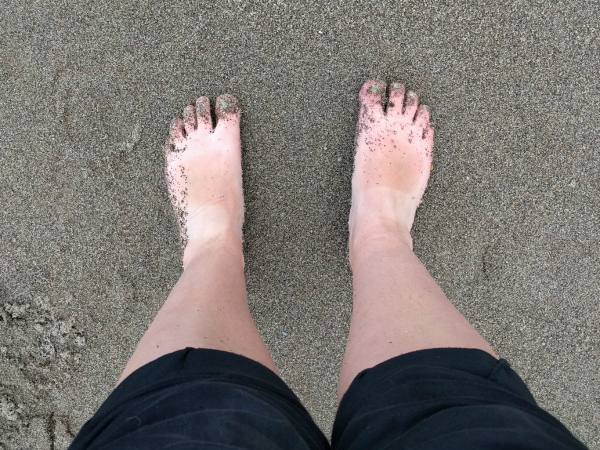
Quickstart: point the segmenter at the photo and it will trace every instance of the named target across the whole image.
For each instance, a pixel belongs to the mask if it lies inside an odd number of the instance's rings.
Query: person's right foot
[[[218,240],[222,244],[232,243],[241,254],[242,228],[244,212],[242,182],[240,126],[241,111],[237,101],[232,95],[223,95],[217,98],[215,109],[218,123],[213,128],[209,99],[201,96],[194,106],[186,107],[182,117],[174,120],[170,130],[170,136],[165,149],[166,161],[165,173],[170,197],[179,222],[181,243],[184,250],[183,262],[184,268],[197,249],[201,248]]]
[[[357,129],[355,163],[352,181],[352,204],[349,223],[350,235],[350,253],[357,244],[374,237],[390,234],[395,234],[407,239],[412,247],[410,232],[416,210],[427,185],[432,161],[433,141],[433,129],[429,124],[429,113],[426,106],[419,106],[417,94],[410,91],[405,94],[404,86],[399,83],[391,83],[387,111],[384,111],[382,102],[386,92],[386,83],[377,81],[367,81],[359,93],[360,107]]]

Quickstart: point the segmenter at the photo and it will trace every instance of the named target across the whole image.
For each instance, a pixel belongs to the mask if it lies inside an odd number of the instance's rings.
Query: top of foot
[[[179,223],[181,244],[184,249],[184,266],[191,247],[205,243],[223,236],[234,236],[241,241],[243,218],[243,200],[241,158],[240,121],[241,111],[236,99],[229,95],[223,95],[217,98],[215,109],[218,124],[213,126],[208,98],[200,96],[195,105],[186,107],[183,112],[183,119],[177,118],[173,121],[165,149],[166,161],[165,173],[170,197]]]
[[[380,226],[382,222],[410,230],[414,220],[414,216],[428,182],[433,153],[433,129],[429,124],[429,112],[427,107],[419,104],[417,95],[411,91],[406,92],[402,83],[392,83],[389,87],[388,105],[386,110],[383,105],[387,84],[379,81],[368,81],[362,87],[359,95],[360,109],[357,128],[355,164],[352,182],[352,208],[350,220],[350,231],[370,232]]]

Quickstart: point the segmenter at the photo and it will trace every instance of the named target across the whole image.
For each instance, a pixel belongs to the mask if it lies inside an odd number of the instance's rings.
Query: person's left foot
[[[355,165],[352,181],[352,204],[349,223],[350,235],[350,254],[356,243],[381,234],[403,235],[411,246],[410,230],[414,221],[415,214],[428,182],[433,153],[433,129],[429,123],[429,112],[427,107],[419,104],[417,95],[411,91],[406,92],[402,83],[391,83],[387,111],[382,108],[387,86],[383,81],[366,81],[359,94],[360,110],[357,127]]]
[[[165,173],[170,196],[179,223],[181,244],[184,249],[184,268],[195,249],[223,238],[241,240],[244,211],[242,184],[240,124],[241,110],[236,99],[228,94],[217,97],[216,106],[217,125],[213,128],[209,98],[199,97],[195,106],[187,106],[183,113],[183,121],[180,117],[173,121],[165,150],[166,158]]]

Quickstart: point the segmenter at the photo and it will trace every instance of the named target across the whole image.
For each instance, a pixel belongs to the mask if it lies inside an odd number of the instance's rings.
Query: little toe
[[[241,117],[241,109],[236,98],[229,94],[225,94],[218,97],[216,101],[215,110],[217,121],[216,129],[225,128],[239,128],[239,125]]]
[[[404,116],[408,118],[411,122],[414,120],[417,110],[418,106],[418,97],[416,93],[412,91],[408,91],[405,100]]]
[[[211,107],[209,98],[203,96],[197,99],[195,109],[196,113],[197,127],[198,131],[211,132],[213,128],[211,113],[210,107]]]
[[[423,135],[423,140],[424,140],[429,144],[431,149],[433,147],[434,137],[434,129],[432,126],[428,125],[424,130]]]
[[[171,145],[175,145],[180,144],[183,140],[185,136],[184,121],[180,118],[175,118],[172,122],[169,133]]]
[[[390,85],[390,89],[387,110],[387,116],[397,116],[402,115],[403,105],[404,105],[405,87],[400,83],[395,82]]]
[[[164,152],[166,156],[167,156],[175,150],[175,148],[171,141],[170,137],[168,138],[167,138],[165,143],[163,147]]]
[[[361,107],[360,117],[359,120],[363,120],[366,118],[376,119],[383,116],[383,99],[386,89],[386,83],[382,81],[371,80],[364,83],[360,91],[359,96]]]
[[[422,129],[424,129],[428,126],[430,118],[430,114],[427,106],[426,105],[422,105],[418,107],[414,122],[415,122],[416,125]]]
[[[197,118],[195,106],[189,105],[183,110],[183,116],[184,128],[187,135],[189,135],[195,131],[197,127]]]

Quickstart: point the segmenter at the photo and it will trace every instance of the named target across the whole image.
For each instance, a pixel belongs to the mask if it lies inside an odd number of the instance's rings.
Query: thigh
[[[329,443],[295,395],[275,373],[255,361],[236,354],[214,350],[188,348],[164,356],[138,369],[121,383],[80,431],[70,449],[195,449],[199,448],[208,449],[329,449]]]
[[[332,445],[333,449],[436,449],[461,450],[486,448],[501,449],[586,449],[558,420],[538,406],[524,383],[505,360],[498,360],[482,350],[448,348],[417,351],[399,356],[362,372],[355,378],[340,404],[333,431]]]

